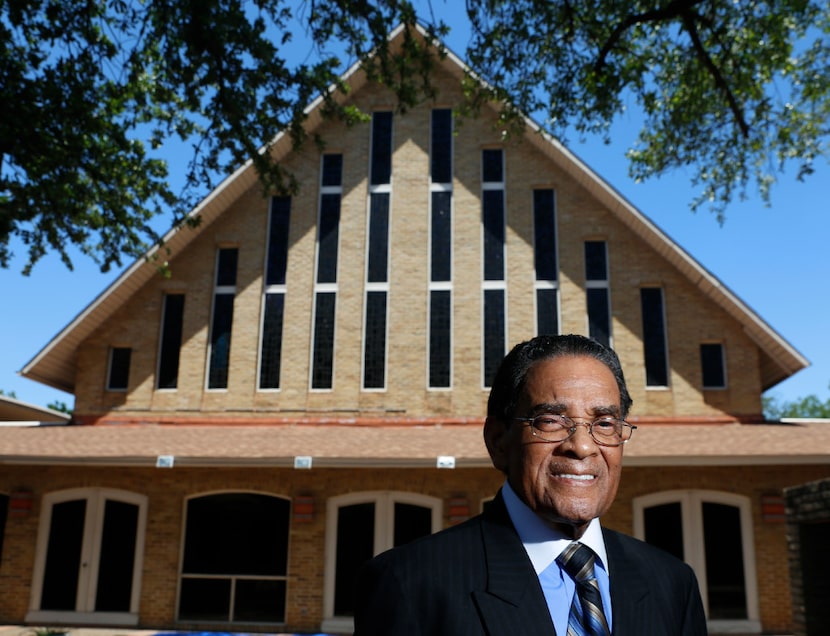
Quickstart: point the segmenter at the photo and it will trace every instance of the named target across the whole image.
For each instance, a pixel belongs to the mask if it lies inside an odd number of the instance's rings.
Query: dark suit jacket
[[[486,512],[464,523],[377,556],[364,566],[356,584],[355,636],[477,636],[554,635],[555,631],[540,584],[499,494]],[[667,553],[620,533],[603,529],[609,565],[613,636],[699,636],[707,634],[706,623],[696,579],[690,567]]]

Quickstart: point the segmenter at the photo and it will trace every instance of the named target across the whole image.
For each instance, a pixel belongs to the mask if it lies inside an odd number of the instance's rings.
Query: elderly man
[[[706,634],[706,622],[693,570],[670,555],[630,537],[600,527],[599,519],[613,503],[619,483],[624,444],[635,429],[624,420],[632,403],[616,353],[588,338],[569,336],[541,336],[517,345],[504,359],[493,382],[483,435],[494,466],[507,476],[501,491],[484,513],[464,523],[375,557],[362,571],[356,587],[355,636],[383,635],[400,636],[555,634],[562,636],[697,636]]]

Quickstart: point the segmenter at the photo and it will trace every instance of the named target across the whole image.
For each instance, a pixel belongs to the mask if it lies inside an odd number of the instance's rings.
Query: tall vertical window
[[[536,317],[537,335],[549,334],[554,335],[559,333],[558,264],[556,230],[555,203],[554,191],[550,189],[541,189],[533,191],[534,243]]]
[[[210,337],[209,365],[207,389],[226,389],[228,385],[231,339],[237,270],[238,254],[238,248],[219,248],[217,255],[217,260]]]
[[[431,180],[430,265],[429,300],[429,346],[428,383],[430,388],[449,388],[451,383],[451,359],[452,351],[451,328],[452,294],[452,115],[451,109],[434,109],[431,118],[430,173]]]
[[[5,529],[9,506],[10,499],[8,495],[0,493],[0,563],[2,563],[3,544],[5,533]]]
[[[389,213],[391,186],[392,130],[392,112],[377,112],[373,114],[370,165],[368,243],[364,313],[363,388],[368,389],[384,389],[386,380],[387,304],[389,286],[388,264],[389,260]]]
[[[157,389],[177,389],[177,381],[183,330],[184,294],[166,294],[163,301],[162,322],[159,351],[159,358],[157,376]]]
[[[280,385],[281,353],[288,250],[288,237],[290,221],[291,197],[272,197],[269,218],[268,241],[263,308],[263,321],[261,335],[259,389],[278,389]]]
[[[700,353],[702,377],[702,385],[704,389],[722,389],[726,387],[726,378],[725,363],[723,347],[722,343],[702,343],[700,346]]]
[[[107,386],[107,390],[112,391],[126,391],[128,387],[131,356],[131,348],[119,347],[112,347],[109,352]]]
[[[497,369],[505,353],[506,339],[506,330],[505,299],[506,293],[505,270],[505,186],[503,153],[502,149],[483,149],[482,154],[482,199],[483,271],[483,310],[482,349],[484,354],[482,386],[489,387]]]
[[[334,340],[340,217],[342,190],[342,172],[343,158],[341,154],[327,154],[322,156],[322,170],[318,222],[316,272],[314,298],[314,319],[311,373],[311,389],[332,389],[333,380]]]
[[[668,364],[663,290],[659,288],[641,288],[641,304],[644,358],[646,375],[646,387],[668,387]]]
[[[586,241],[584,245],[586,289],[586,298],[589,336],[606,346],[611,346],[611,322],[609,284],[607,246],[605,241]]]

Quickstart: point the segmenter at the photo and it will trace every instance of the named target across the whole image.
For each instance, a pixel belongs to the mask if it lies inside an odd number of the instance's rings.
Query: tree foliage
[[[783,401],[773,396],[763,396],[763,410],[767,419],[775,420],[783,418],[830,418],[830,397],[823,401],[817,396],[812,394],[807,396],[797,398],[792,401]]]
[[[430,39],[448,35],[450,27],[439,13],[447,4],[423,0],[416,6],[406,0],[121,0],[0,0],[0,266],[9,266],[11,238],[19,238],[29,251],[25,274],[47,251],[56,250],[71,269],[70,245],[95,259],[103,270],[143,253],[158,238],[153,222],[160,214],[178,224],[216,182],[246,160],[253,160],[266,191],[294,189],[298,185],[269,158],[268,149],[278,131],[287,131],[297,145],[306,141],[302,125],[307,104],[322,95],[326,113],[354,123],[364,116],[331,98],[347,63],[367,59],[369,76],[392,87],[403,110],[434,95],[429,73],[434,58],[428,46],[408,29],[402,50],[390,50],[386,36],[399,24],[423,24]],[[644,179],[689,166],[702,195],[692,205],[710,204],[717,213],[752,185],[766,196],[778,170],[793,162],[800,175],[810,174],[815,159],[826,153],[830,82],[828,7],[822,1],[784,0],[728,2],[689,0],[638,2],[551,0],[466,0],[466,14],[472,33],[465,55],[476,75],[468,81],[469,114],[491,99],[508,100],[505,124],[523,112],[536,116],[556,135],[607,135],[613,119],[628,108],[638,108],[644,119],[638,142],[629,152],[633,178]],[[174,144],[188,143],[191,153],[181,190],[171,188],[164,151]]]

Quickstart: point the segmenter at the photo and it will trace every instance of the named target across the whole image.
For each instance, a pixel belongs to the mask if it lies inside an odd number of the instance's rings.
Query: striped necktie
[[[603,612],[600,592],[594,572],[594,566],[595,554],[590,548],[578,542],[572,542],[556,559],[557,563],[576,582],[576,591],[572,603],[568,623],[567,636],[610,636],[610,632]]]

